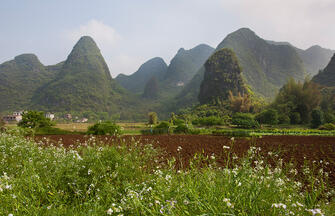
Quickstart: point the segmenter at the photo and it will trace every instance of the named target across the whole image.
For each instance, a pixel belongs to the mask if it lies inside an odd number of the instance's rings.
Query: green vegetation
[[[201,104],[211,103],[219,100],[224,101],[229,99],[229,93],[234,95],[241,94],[247,94],[247,90],[243,82],[241,75],[242,70],[240,66],[236,56],[231,49],[221,49],[213,54],[207,61],[205,64],[205,70],[204,79],[201,84],[200,91],[198,98]]]
[[[63,65],[56,79],[40,88],[33,98],[34,107],[38,107],[49,110],[62,111],[85,111],[90,110],[110,112],[116,108],[112,101],[120,100],[122,94],[122,91],[111,77],[109,70],[101,54],[99,49],[93,39],[87,36],[83,36],[74,47],[72,51]]]
[[[157,113],[153,112],[149,112],[151,113],[148,113],[148,117],[149,119],[148,123],[151,125],[156,125],[158,122],[158,118]]]
[[[226,118],[222,118],[214,116],[211,116],[207,117],[201,117],[196,119],[192,121],[192,124],[202,126],[207,126],[224,125],[228,125],[230,120],[226,115]]]
[[[311,114],[312,120],[311,119],[311,124],[312,128],[317,128],[324,123],[323,111],[322,113],[322,111],[318,109],[314,109]]]
[[[75,149],[69,149],[53,146],[42,148],[35,143],[17,135],[0,134],[0,152],[2,160],[0,160],[0,214],[5,215],[154,215],[218,215],[222,214],[231,215],[285,215],[290,213],[296,215],[310,215],[314,210],[326,215],[330,215],[335,211],[333,201],[329,201],[333,193],[326,191],[327,187],[322,175],[316,177],[310,176],[311,168],[304,168],[305,172],[297,180],[298,176],[288,177],[291,169],[285,169],[280,162],[273,166],[264,164],[263,159],[259,154],[257,148],[251,148],[245,158],[232,159],[226,167],[217,168],[215,161],[215,155],[207,159],[201,155],[195,156],[187,170],[180,169],[176,173],[175,164],[175,159],[171,158],[168,163],[164,164],[154,159],[160,157],[156,149],[149,145],[143,146],[133,143],[117,145],[102,145],[93,138],[87,143],[82,143]],[[313,185],[311,190],[306,189],[302,183]],[[224,149],[229,157],[229,149]]]
[[[19,127],[26,128],[36,129],[39,128],[49,128],[55,124],[50,120],[51,119],[46,118],[44,112],[34,111],[27,111],[22,115],[22,119],[18,124]]]
[[[109,135],[114,136],[121,135],[122,133],[120,126],[112,122],[108,121],[104,122],[100,122],[93,125],[88,128],[87,133],[87,134],[96,135]]]
[[[335,130],[335,125],[331,123],[327,123],[325,124],[320,126],[319,129],[320,130]]]
[[[290,129],[224,129],[214,130],[213,129],[212,134],[232,137],[252,137],[256,136],[277,135],[283,135],[304,136],[335,136],[335,131],[333,128],[334,125],[325,125],[324,129],[321,125],[320,129],[300,129],[296,128]]]
[[[53,70],[49,67],[45,67],[34,54],[24,54],[18,56],[13,60],[0,64],[0,113],[6,111],[11,111],[15,110],[26,109],[29,105],[34,94],[39,88],[53,79],[54,79],[58,72]]]
[[[275,125],[278,124],[278,114],[277,110],[273,109],[266,109],[255,116],[255,119],[258,123],[263,124]]]
[[[298,124],[302,123],[307,124],[311,121],[311,114],[312,110],[316,108],[320,105],[321,99],[321,94],[317,86],[311,81],[307,80],[303,83],[299,82],[298,83],[291,79],[282,87],[274,102],[271,106],[278,111],[282,115],[288,115],[292,124]]]
[[[259,124],[258,123],[251,114],[247,113],[235,113],[232,117],[232,124],[235,125],[240,128],[247,128],[245,129],[252,128],[259,128]]]

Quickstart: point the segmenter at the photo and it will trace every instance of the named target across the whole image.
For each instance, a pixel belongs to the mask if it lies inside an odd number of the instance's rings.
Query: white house
[[[49,120],[53,120],[55,117],[55,115],[51,113],[47,113],[46,112],[45,117],[51,119]]]

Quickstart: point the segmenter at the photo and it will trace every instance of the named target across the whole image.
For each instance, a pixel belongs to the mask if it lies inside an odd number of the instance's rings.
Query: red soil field
[[[240,157],[246,154],[248,149],[252,146],[261,148],[260,154],[265,157],[265,162],[274,165],[282,158],[284,163],[292,162],[300,172],[304,163],[313,164],[318,168],[323,167],[325,172],[329,172],[329,180],[331,185],[335,186],[335,137],[307,136],[264,136],[260,138],[236,138],[232,141],[230,138],[221,136],[197,135],[156,135],[150,136],[138,135],[136,136],[123,136],[118,138],[109,136],[97,136],[97,139],[108,145],[113,145],[121,142],[132,143],[129,141],[133,139],[138,141],[142,144],[151,144],[155,147],[158,147],[164,151],[163,157],[167,159],[173,157],[177,158],[179,164],[187,165],[196,153],[201,153],[206,156],[214,155],[219,166],[225,166],[228,152],[233,153]],[[89,139],[89,136],[79,135],[47,135],[45,136],[36,136],[36,141],[42,141],[46,138],[57,143],[60,139],[65,147],[75,146],[79,143],[83,143]],[[267,152],[278,153],[279,157],[275,157]],[[182,148],[179,152],[177,150],[179,146]],[[229,149],[223,146],[229,146]]]

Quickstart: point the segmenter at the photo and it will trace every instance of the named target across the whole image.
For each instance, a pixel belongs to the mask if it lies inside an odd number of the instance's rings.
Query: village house
[[[51,113],[47,113],[46,112],[45,117],[51,119],[49,120],[53,120],[55,117],[55,115]]]
[[[12,115],[8,115],[3,117],[3,119],[6,123],[13,122],[18,122],[22,120],[22,116],[24,112],[25,111],[14,111]]]

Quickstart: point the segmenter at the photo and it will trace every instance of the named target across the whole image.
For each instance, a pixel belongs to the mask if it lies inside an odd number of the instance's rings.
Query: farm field
[[[75,132],[86,132],[89,126],[93,125],[93,123],[63,123],[61,124],[59,123],[55,125],[55,128],[57,128],[68,131]],[[133,135],[138,135],[140,134],[140,130],[147,128],[146,127],[145,123],[129,123],[121,122],[123,123],[118,123],[119,126],[122,127],[123,131],[124,134]]]
[[[335,187],[335,137],[328,136],[324,137],[320,136],[265,136],[258,138],[232,138],[221,136],[197,135],[157,135],[149,136],[145,135],[131,136],[127,135],[122,137],[100,136],[96,138],[104,144],[109,145],[122,142],[129,143],[136,141],[142,144],[146,145],[150,144],[157,148],[164,150],[164,156],[167,160],[173,157],[177,158],[178,166],[184,165],[188,165],[195,154],[203,154],[209,157],[215,157],[218,164],[225,167],[227,160],[227,153],[234,154],[238,157],[242,157],[246,155],[251,146],[261,149],[260,153],[267,159],[266,163],[273,164],[278,158],[268,154],[269,152],[276,153],[286,163],[292,162],[297,169],[302,169],[305,163],[314,163],[322,161],[329,163],[325,168],[325,172],[329,172],[329,180]],[[46,136],[35,136],[36,141],[50,140],[55,143],[62,142],[65,147],[74,146],[88,141],[92,136],[76,135],[48,135]]]

